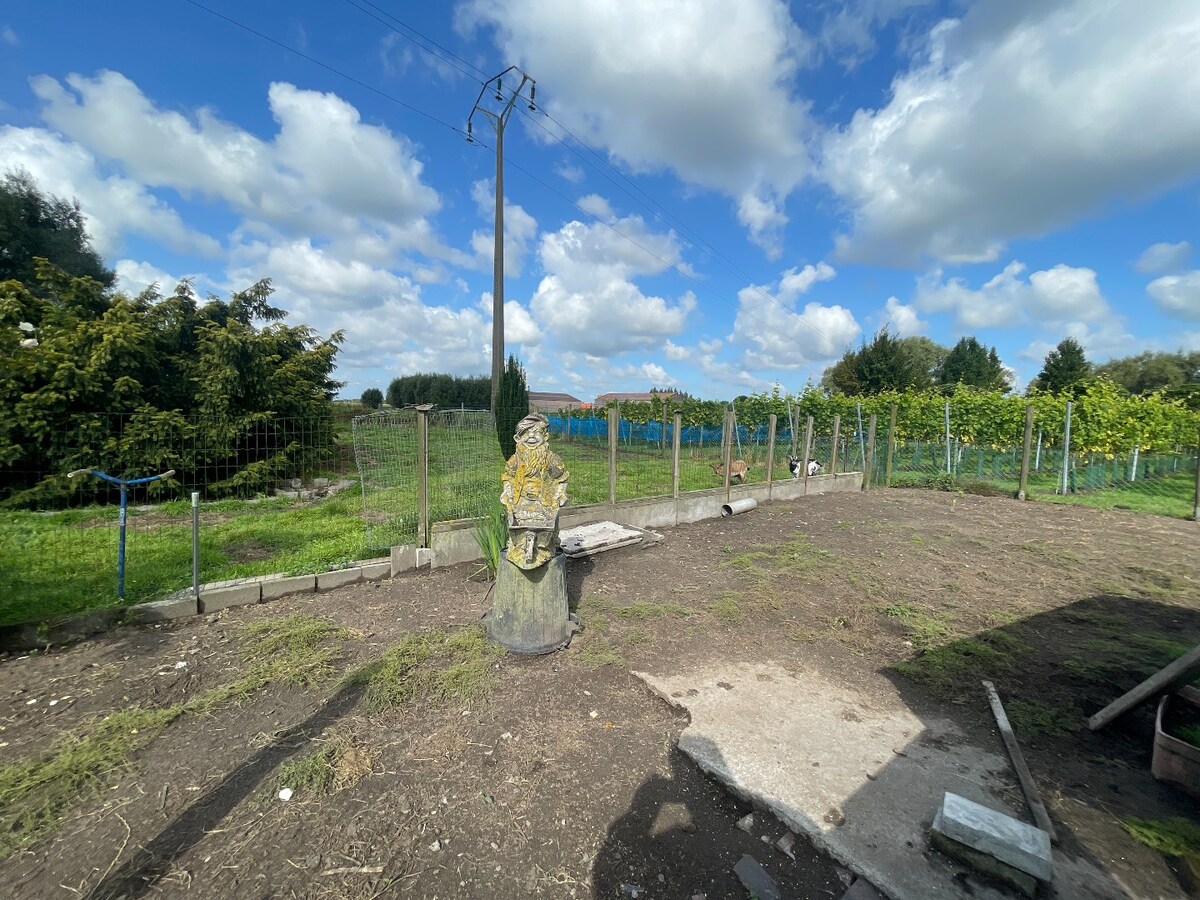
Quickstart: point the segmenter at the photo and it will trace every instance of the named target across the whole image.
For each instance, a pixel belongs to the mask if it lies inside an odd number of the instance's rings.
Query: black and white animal
[[[788,465],[793,479],[799,479],[802,471],[801,460],[797,456],[788,455]],[[814,459],[808,462],[807,466],[808,476],[814,476],[823,470],[822,464],[818,461]]]

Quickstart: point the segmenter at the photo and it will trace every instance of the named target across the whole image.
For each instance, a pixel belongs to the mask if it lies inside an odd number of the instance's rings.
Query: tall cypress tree
[[[514,435],[517,424],[529,411],[529,397],[525,372],[515,355],[510,355],[501,376],[494,413],[498,437],[503,456],[507,461],[515,452],[515,442]]]
[[[1035,380],[1034,385],[1037,389],[1050,393],[1060,393],[1066,391],[1077,393],[1091,377],[1093,368],[1091,364],[1086,358],[1082,346],[1072,338],[1066,338],[1047,354],[1041,371]]]

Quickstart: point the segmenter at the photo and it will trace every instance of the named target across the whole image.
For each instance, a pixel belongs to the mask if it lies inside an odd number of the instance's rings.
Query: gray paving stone
[[[361,566],[362,574],[362,579],[367,581],[384,579],[391,577],[392,569],[390,561],[366,564]]]
[[[321,573],[316,576],[316,591],[323,591],[358,582],[362,579],[362,571],[360,567],[344,569]]]
[[[146,624],[172,620],[197,615],[198,611],[198,601],[189,588],[161,600],[130,606],[126,612],[125,622],[129,624]]]
[[[933,830],[965,846],[994,858],[1039,880],[1048,882],[1052,879],[1053,869],[1050,840],[1047,832],[948,791],[944,795],[942,806],[934,822]]]
[[[223,588],[216,590],[205,590],[206,586],[202,585],[199,600],[199,613],[209,613],[236,606],[251,605],[260,602],[261,596],[261,584],[257,582],[252,582],[233,587]]]
[[[392,578],[403,572],[416,568],[417,563],[417,555],[415,546],[407,544],[391,548],[390,558]]]

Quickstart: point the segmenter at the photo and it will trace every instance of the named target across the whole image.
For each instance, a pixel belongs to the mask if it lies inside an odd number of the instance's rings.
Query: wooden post
[[[726,410],[723,427],[723,439],[724,451],[723,455],[724,475],[724,483],[726,502],[730,502],[732,448],[734,441],[732,430],[734,426],[734,416],[732,408]]]
[[[1034,416],[1034,408],[1031,403],[1026,408],[1022,461],[1021,465],[1019,487],[1017,499],[1023,501],[1027,499],[1028,483],[1030,470]]]
[[[984,680],[982,683],[988,696],[999,730],[1017,774],[1028,804],[1038,828],[1046,832],[1051,842],[1058,843],[1058,838],[1055,828],[1041,799],[1040,795],[1016,738],[1002,703],[992,682]]]
[[[772,498],[774,476],[773,471],[774,467],[777,418],[777,414],[770,414],[768,420],[768,440],[766,470],[768,486],[768,499]]]
[[[566,410],[566,424],[564,441],[569,443],[571,431],[571,424],[572,418],[570,414],[570,410]]]
[[[665,457],[666,451],[667,412],[668,403],[665,397],[662,402],[662,421],[663,429],[661,437],[661,445],[660,447],[661,455]]]
[[[862,490],[869,490],[873,481],[873,472],[876,444],[877,414],[873,413],[869,416],[868,427],[867,447],[865,455]]]
[[[678,499],[680,492],[680,460],[682,417],[677,411],[672,419],[674,428],[672,439],[673,468],[672,483],[672,493],[674,498]]]
[[[428,414],[433,405],[423,404],[416,407],[417,415],[417,482],[418,526],[417,541],[421,548],[429,548],[429,493],[428,470],[429,445],[428,440]]]
[[[798,429],[799,425],[799,409],[796,407],[789,407],[789,427],[791,438],[791,454],[794,458],[797,454]]]
[[[894,455],[896,441],[897,404],[890,404],[888,431],[888,441],[886,454],[884,482],[886,487],[890,487],[892,482]]]
[[[814,420],[812,415],[807,417],[803,464],[803,474],[804,484],[803,493],[807,495],[807,483],[809,476],[809,463],[811,455],[813,435]]]
[[[837,475],[838,452],[839,448],[838,445],[840,434],[840,414],[835,414],[833,425],[833,433],[831,454],[830,475]]]
[[[619,435],[619,410],[614,407],[608,411],[608,435],[609,441],[608,472],[609,501],[610,505],[615,505],[617,497],[617,454]]]
[[[1198,440],[1198,446],[1196,460],[1195,500],[1194,504],[1193,521],[1200,521],[1200,440]]]
[[[1150,698],[1169,691],[1176,684],[1187,679],[1195,669],[1200,668],[1200,644],[1123,695],[1089,718],[1088,723],[1089,729],[1094,731],[1105,726],[1137,705]]]

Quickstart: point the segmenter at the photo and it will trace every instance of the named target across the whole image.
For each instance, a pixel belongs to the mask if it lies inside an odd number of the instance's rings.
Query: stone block
[[[435,554],[433,550],[429,548],[418,548],[416,551],[416,567],[419,569],[425,567],[432,568],[435,558]]]
[[[126,624],[148,624],[172,620],[196,615],[199,610],[197,599],[189,588],[157,601],[137,604],[128,608],[125,618]]]
[[[215,590],[207,589],[208,585],[202,585],[200,594],[198,612],[203,613],[209,613],[236,606],[251,605],[260,602],[261,596],[261,584],[257,582],[252,582],[233,587],[228,587]]]
[[[359,582],[362,578],[362,571],[360,567],[351,568],[331,571],[317,574],[316,579],[316,591],[324,591]]]
[[[1032,896],[1038,881],[1048,882],[1052,879],[1053,867],[1049,835],[1042,830],[947,791],[933,823],[931,837],[935,845],[947,853],[962,859],[980,870],[1005,880]]]
[[[390,559],[392,578],[401,573],[415,568],[417,564],[417,555],[415,546],[407,544],[391,548]]]
[[[316,588],[316,575],[302,575],[297,576],[274,578],[264,580],[261,585],[262,592],[261,597],[263,601],[275,599],[288,594],[307,592],[313,592]]]
[[[379,580],[391,577],[391,564],[389,560],[384,562],[368,563],[361,565],[362,577],[363,581]]]

